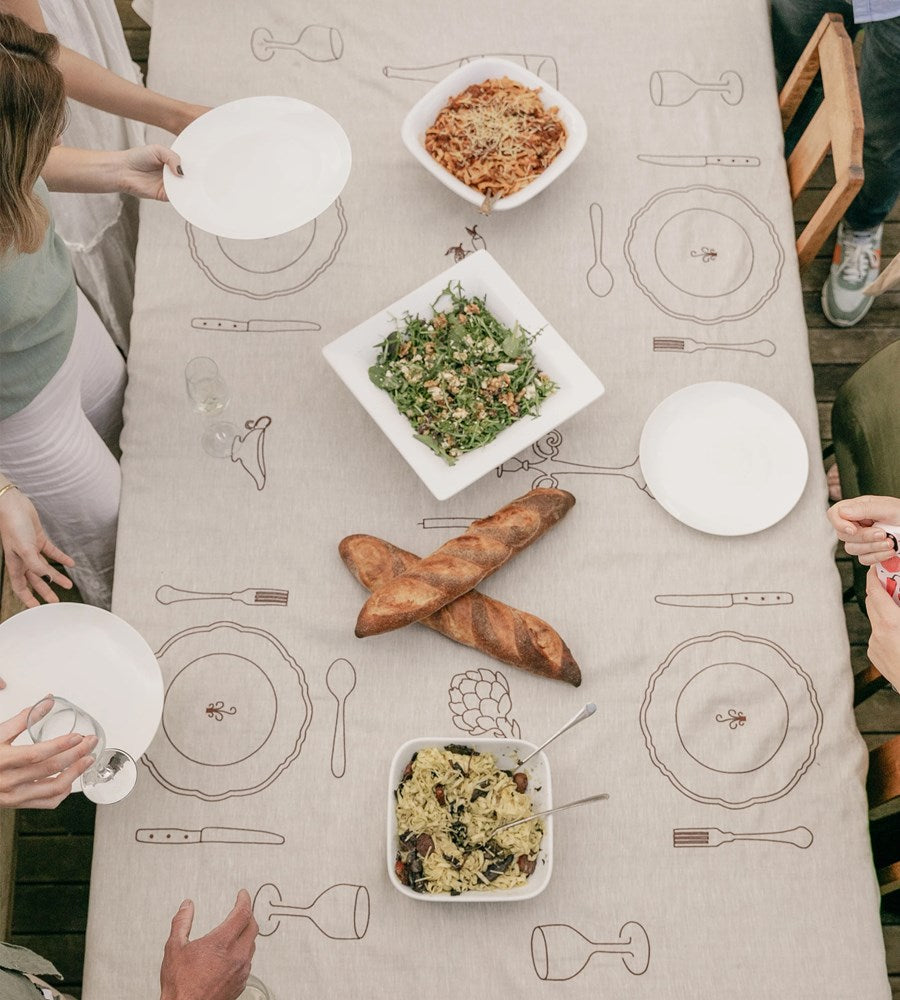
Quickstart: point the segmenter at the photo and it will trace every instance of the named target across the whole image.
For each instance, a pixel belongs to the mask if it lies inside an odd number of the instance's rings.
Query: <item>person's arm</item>
[[[866,580],[866,609],[872,629],[867,651],[869,660],[896,690],[900,690],[900,608],[889,595],[878,578],[874,567],[870,567]]]
[[[13,592],[26,607],[37,607],[36,594],[51,604],[59,600],[48,584],[55,583],[67,590],[72,587],[72,581],[49,564],[48,558],[67,567],[74,566],[74,560],[58,548],[48,539],[32,502],[13,484],[0,473],[0,538]],[[0,678],[0,687],[4,686]]]
[[[164,96],[123,78],[72,49],[61,44],[59,66],[64,78],[67,96],[106,112],[158,126],[177,135],[198,116],[210,109],[206,106],[191,104]],[[0,0],[0,9],[21,18],[35,30],[45,32],[47,28],[37,0]]]
[[[92,193],[121,192],[155,200],[166,201],[162,170],[164,163],[177,173],[181,174],[180,157],[169,148],[157,144],[120,151],[88,150],[62,146],[53,147],[41,175],[51,191]]]
[[[828,516],[848,554],[856,556],[863,565],[870,565],[885,560],[894,554],[893,545],[882,529],[873,527],[875,521],[892,524],[900,524],[900,498],[867,495],[840,501],[828,509]]]
[[[206,935],[193,941],[189,939],[195,908],[191,899],[184,900],[172,920],[171,932],[165,947],[160,972],[161,1000],[235,1000],[243,991],[250,972],[258,926],[253,916],[250,894],[243,888],[238,894],[234,907],[224,921]]]
[[[25,708],[17,716],[0,724],[0,808],[54,808],[70,793],[72,783],[95,761],[91,753],[97,744],[97,737],[72,733],[32,745],[12,746],[13,741],[25,731],[30,708]]]

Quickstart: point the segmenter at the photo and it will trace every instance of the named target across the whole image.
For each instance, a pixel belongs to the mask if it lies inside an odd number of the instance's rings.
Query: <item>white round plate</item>
[[[19,613],[0,624],[0,673],[7,685],[0,693],[0,720],[6,720],[50,693],[62,696],[83,708],[103,725],[108,746],[124,750],[137,760],[149,746],[159,725],[163,704],[162,675],[154,653],[141,635],[124,620],[100,608],[74,603],[45,604]],[[17,742],[31,742],[26,732]],[[73,785],[73,790],[81,790],[80,778]]]
[[[260,239],[276,236],[307,224],[336,200],[350,175],[351,155],[349,140],[339,123],[324,110],[301,100],[284,96],[249,97],[224,104],[199,117],[176,138],[171,148],[181,156],[183,177],[164,167],[164,182],[167,196],[178,213],[193,225],[213,235],[236,239]]]
[[[668,396],[654,409],[644,426],[640,443],[640,464],[650,492],[668,513],[689,526],[711,534],[730,536],[750,534],[772,526],[789,513],[801,497],[807,480],[809,463],[806,445],[797,424],[782,406],[766,394],[740,383],[712,381],[688,386]]]

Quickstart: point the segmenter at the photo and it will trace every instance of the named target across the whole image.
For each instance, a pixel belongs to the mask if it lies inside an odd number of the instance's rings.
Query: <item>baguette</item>
[[[489,517],[473,521],[462,535],[449,541],[377,590],[370,596],[359,613],[355,633],[360,638],[397,629],[429,616],[476,586],[480,581],[503,565],[514,555],[539,537],[566,514],[576,501],[572,494],[558,489],[536,489],[506,505]]]
[[[569,649],[553,628],[539,618],[471,590],[418,622],[423,625],[462,644],[478,650],[503,662],[541,676],[564,681],[578,688],[581,682],[581,672]],[[361,584],[371,590],[376,590],[416,565],[421,560],[411,553],[373,536],[358,534],[345,537],[339,545],[340,554],[346,566]]]

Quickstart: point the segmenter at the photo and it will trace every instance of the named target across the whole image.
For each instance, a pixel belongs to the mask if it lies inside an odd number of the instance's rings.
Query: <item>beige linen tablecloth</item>
[[[222,919],[240,886],[305,910],[264,924],[253,968],[278,997],[581,997],[877,1000],[888,995],[864,797],[865,749],[851,714],[851,675],[818,446],[818,431],[764,3],[482,3],[156,2],[149,84],[211,105],[248,95],[291,94],[323,107],[344,125],[353,148],[353,173],[338,203],[300,232],[260,244],[220,241],[187,227],[168,205],[143,205],[123,456],[124,485],[114,607],[158,650],[167,688],[165,715],[130,799],[98,812],[85,978],[88,1000],[153,995],[169,919],[185,895],[197,901],[196,935]],[[604,382],[607,394],[542,443],[445,503],[436,502],[322,360],[322,346],[481,245],[486,247]],[[590,699],[598,714],[550,748],[557,803],[604,789],[610,800],[558,818],[553,878],[545,892],[527,903],[441,905],[404,899],[391,884],[384,857],[388,765],[399,743],[417,736],[472,735],[453,714],[454,692],[468,691],[497,724],[538,743]],[[578,498],[567,518],[484,585],[488,593],[554,623],[583,668],[580,690],[512,669],[418,627],[359,641],[352,630],[364,593],[339,562],[337,542],[351,532],[371,532],[424,555],[463,524],[554,478]],[[681,386],[712,379],[741,381],[774,396],[799,422],[811,455],[808,487],[785,520],[761,534],[725,540],[677,523],[643,490],[637,460],[641,427],[656,403]],[[398,128],[409,106],[462,59],[487,52],[523,62],[571,99],[588,120],[589,143],[570,171],[525,207],[484,218],[428,175],[402,147]],[[628,232],[659,209],[719,212],[745,231],[747,274],[710,304],[699,289],[651,288]],[[776,713],[776,743],[731,760],[728,740],[673,744],[680,700],[705,704],[735,669],[763,685],[750,702]],[[195,354],[214,357],[233,392],[227,415],[248,435],[241,463],[207,457],[184,389],[183,366]],[[160,602],[160,586],[203,592],[285,589],[288,604],[255,606],[228,599]],[[785,594],[778,606],[695,607],[659,604],[656,595]],[[793,831],[797,844],[771,839],[677,848],[674,831],[691,827],[741,834]],[[776,351],[654,352],[654,336],[733,344],[771,341]],[[669,166],[637,160],[638,155],[748,156],[757,166]],[[206,319],[306,321],[294,332],[198,330]],[[722,704],[722,732],[755,732],[745,707]],[[344,703],[345,763],[334,749],[338,697],[355,681]],[[611,290],[587,279],[597,251],[614,278]],[[720,89],[675,92],[673,70]],[[623,954],[595,953],[597,944],[622,940]],[[216,827],[255,842],[223,845]],[[650,964],[630,956],[646,934]],[[253,462],[264,431],[264,469]]]

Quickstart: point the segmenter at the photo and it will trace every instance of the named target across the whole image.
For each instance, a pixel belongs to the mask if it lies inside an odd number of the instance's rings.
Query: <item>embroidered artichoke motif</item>
[[[475,736],[486,736],[517,739],[521,736],[518,722],[510,718],[511,704],[508,681],[502,673],[482,668],[458,674],[452,678],[449,690],[449,705],[455,726]]]

